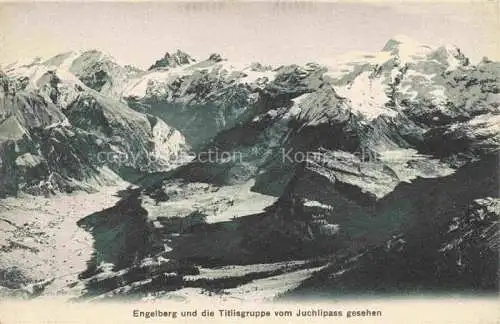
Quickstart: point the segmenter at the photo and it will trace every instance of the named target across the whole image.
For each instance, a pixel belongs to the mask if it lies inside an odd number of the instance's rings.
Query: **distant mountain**
[[[148,70],[152,70],[158,68],[172,68],[177,67],[182,65],[186,65],[196,62],[193,58],[186,53],[178,49],[175,53],[171,54],[167,52],[162,59],[156,61]]]

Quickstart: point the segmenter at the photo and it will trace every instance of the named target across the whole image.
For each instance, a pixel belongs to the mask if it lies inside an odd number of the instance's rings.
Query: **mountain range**
[[[386,43],[379,52],[344,55],[327,64],[279,65],[233,62],[216,53],[199,60],[180,50],[164,54],[146,70],[118,63],[113,57],[98,50],[68,52],[49,58],[0,66],[0,194],[6,202],[40,196],[50,202],[64,195],[111,194],[105,189],[126,182],[112,206],[96,206],[93,212],[74,222],[91,236],[92,255],[74,282],[61,284],[57,290],[75,293],[78,298],[107,298],[129,296],[145,298],[188,298],[202,295],[211,298],[293,298],[355,294],[454,292],[488,293],[498,291],[499,214],[498,152],[500,145],[500,63],[485,58],[474,64],[455,46],[432,47],[398,35]],[[27,233],[20,241],[4,240],[1,284],[5,293],[31,297],[48,291],[58,274],[32,275],[7,256],[21,246],[30,246]],[[16,213],[0,212],[3,221],[16,224]],[[15,233],[19,224],[2,233]],[[24,248],[31,257],[39,252]]]

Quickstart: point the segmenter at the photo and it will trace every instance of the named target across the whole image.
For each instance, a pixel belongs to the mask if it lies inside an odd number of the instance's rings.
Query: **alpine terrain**
[[[500,234],[499,229],[500,63],[485,58],[474,63],[455,46],[432,47],[398,35],[389,41],[376,53],[350,53],[325,62],[277,66],[254,62],[236,62],[216,53],[197,59],[179,49],[162,55],[146,70],[118,63],[111,55],[97,50],[68,52],[49,58],[0,66],[0,295],[27,298],[60,295],[76,300],[95,300],[115,298],[187,300],[197,298],[250,301],[359,294],[486,294],[498,292]]]

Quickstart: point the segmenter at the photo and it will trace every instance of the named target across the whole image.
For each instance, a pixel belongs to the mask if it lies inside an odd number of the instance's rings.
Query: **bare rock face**
[[[165,53],[164,57],[157,61],[148,69],[151,70],[158,68],[172,68],[193,63],[195,60],[190,56],[186,53],[180,50],[178,50],[172,54],[168,53],[169,52]]]

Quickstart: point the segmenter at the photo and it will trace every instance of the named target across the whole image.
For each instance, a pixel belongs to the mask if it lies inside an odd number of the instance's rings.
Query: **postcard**
[[[35,323],[203,323],[268,322],[305,323],[499,323],[500,109],[500,1],[190,1],[0,1],[0,324]]]

